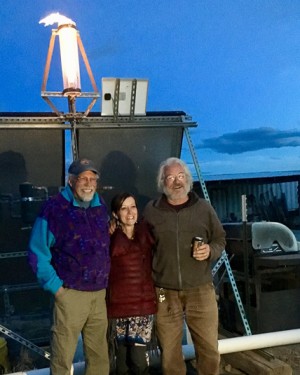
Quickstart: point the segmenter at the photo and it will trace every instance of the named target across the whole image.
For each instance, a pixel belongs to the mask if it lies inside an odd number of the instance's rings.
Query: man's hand
[[[117,222],[115,218],[112,218],[109,222],[109,234],[112,235],[116,229],[117,227]]]
[[[210,256],[210,246],[207,244],[201,244],[203,245],[198,245],[195,250],[194,248],[193,255],[194,259],[198,260],[199,261],[207,260]]]
[[[55,296],[56,298],[61,295],[64,291],[64,287],[62,285],[55,294]]]

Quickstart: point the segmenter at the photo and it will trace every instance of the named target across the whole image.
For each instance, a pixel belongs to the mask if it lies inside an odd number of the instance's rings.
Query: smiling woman
[[[153,315],[156,311],[156,297],[152,275],[152,249],[154,241],[149,228],[145,222],[138,223],[138,212],[135,198],[132,194],[124,192],[113,197],[111,204],[112,215],[116,221],[117,227],[111,237],[111,269],[107,294],[107,309],[111,327],[110,338],[110,351],[112,359],[112,367],[117,369],[117,374],[141,374],[148,374],[148,365],[146,353],[148,345],[151,339],[153,320]]]

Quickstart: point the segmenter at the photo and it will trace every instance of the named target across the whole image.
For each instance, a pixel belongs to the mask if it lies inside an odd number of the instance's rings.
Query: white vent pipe
[[[300,343],[300,329],[293,329],[295,330],[290,330],[275,332],[258,334],[246,336],[229,338],[219,340],[219,350],[220,354],[224,354],[271,347],[288,345],[293,344]],[[50,375],[49,367],[43,369],[39,369],[26,372],[16,372],[11,375]],[[193,345],[183,345],[183,352],[185,360],[190,360],[195,358],[195,354]],[[74,375],[84,375],[84,362],[74,363]],[[154,362],[159,360],[154,357],[152,359]]]

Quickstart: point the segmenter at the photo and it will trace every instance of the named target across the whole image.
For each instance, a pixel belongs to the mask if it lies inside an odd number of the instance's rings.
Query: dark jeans
[[[183,326],[184,318],[189,329],[194,346],[196,355],[196,367],[199,375],[215,375],[219,374],[219,370],[220,356],[218,350],[218,311],[215,292],[212,282],[195,288],[180,291],[165,289],[165,301],[158,303],[158,308],[156,324],[158,339],[161,347],[162,355],[162,367],[164,375],[186,375],[186,368],[182,351]],[[157,294],[159,294],[159,288],[157,288]]]
[[[126,345],[122,343],[118,343],[118,346],[116,350],[116,375],[148,375],[148,364],[146,358],[146,346]]]

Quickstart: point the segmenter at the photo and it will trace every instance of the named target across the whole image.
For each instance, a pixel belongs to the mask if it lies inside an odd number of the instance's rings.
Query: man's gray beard
[[[186,185],[183,185],[184,190],[180,196],[175,193],[173,194],[169,192],[171,190],[164,186],[163,188],[163,192],[166,196],[167,198],[172,200],[177,199],[181,199],[187,196],[190,191],[190,188],[188,184],[184,184]]]
[[[88,202],[92,201],[94,194],[94,193],[91,194],[87,196],[84,196],[80,197],[80,200],[84,202]]]

